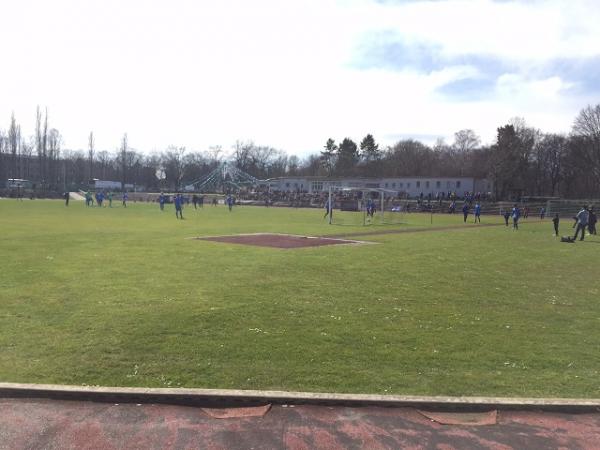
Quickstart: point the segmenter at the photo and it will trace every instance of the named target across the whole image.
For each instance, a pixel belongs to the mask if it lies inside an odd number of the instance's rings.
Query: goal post
[[[336,225],[352,225],[356,226],[400,224],[404,222],[404,211],[397,191],[378,188],[337,188],[330,186],[328,192],[326,206],[330,205],[329,223]]]

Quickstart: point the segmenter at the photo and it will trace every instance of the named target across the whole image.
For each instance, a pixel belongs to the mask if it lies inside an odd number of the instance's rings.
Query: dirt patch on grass
[[[292,248],[314,247],[328,245],[348,245],[367,244],[368,242],[345,239],[329,237],[320,237],[265,233],[258,233],[254,234],[247,234],[222,236],[197,237],[193,239],[218,242],[267,247],[287,249]]]

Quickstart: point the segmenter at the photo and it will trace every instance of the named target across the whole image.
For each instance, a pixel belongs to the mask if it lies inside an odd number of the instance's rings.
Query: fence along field
[[[561,244],[552,235],[552,223],[533,218],[523,221],[518,232],[504,226],[500,216],[484,216],[482,222],[500,226],[462,225],[462,216],[436,215],[432,226],[428,214],[406,214],[404,224],[389,227],[329,226],[320,209],[241,207],[230,212],[223,206],[184,211],[186,220],[176,221],[170,204],[161,212],[156,204],[135,203],[126,208],[85,208],[81,202],[39,201],[0,200],[0,286],[0,377],[3,381],[124,386],[278,389],[373,393],[598,397],[599,293],[597,258],[600,241],[594,235],[572,245]],[[294,249],[269,248],[188,239],[193,237],[262,233],[318,236],[369,231],[429,228],[431,232],[374,234],[357,238],[378,245],[333,245]],[[570,221],[565,220],[560,229],[571,233]]]

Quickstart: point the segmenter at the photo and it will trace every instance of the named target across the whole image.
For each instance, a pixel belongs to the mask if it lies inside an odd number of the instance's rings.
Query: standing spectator
[[[597,234],[596,229],[597,217],[593,207],[589,209],[588,226],[589,234],[591,235],[595,235]]]
[[[560,220],[559,215],[557,212],[552,220],[554,226],[555,236],[558,236],[559,234],[559,222]]]
[[[514,204],[511,215],[512,215],[513,221],[513,230],[518,230],[518,222],[521,215],[520,209],[518,208],[517,204]]]
[[[523,218],[526,219],[528,218],[529,212],[529,208],[527,207],[525,207],[523,211]]]
[[[481,206],[479,202],[477,202],[475,206],[474,214],[475,216],[475,222],[473,223],[481,222],[480,218],[481,212]]]
[[[63,194],[65,202],[65,206],[69,207],[70,193],[68,192],[66,192]]]
[[[580,241],[584,241],[585,232],[585,228],[587,227],[589,219],[589,213],[586,206],[584,205],[577,215],[577,228],[573,239],[576,240],[579,233],[581,230],[581,236]]]
[[[544,220],[546,212],[545,207],[542,206],[540,210],[540,219],[543,220]]]
[[[193,194],[192,198],[192,202],[195,210],[196,208],[197,210],[198,200],[198,196],[195,194]]]

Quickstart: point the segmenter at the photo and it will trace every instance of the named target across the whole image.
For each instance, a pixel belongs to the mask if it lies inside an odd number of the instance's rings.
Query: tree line
[[[112,180],[150,190],[179,190],[184,185],[209,173],[225,160],[232,160],[238,168],[260,179],[287,176],[331,176],[389,177],[406,176],[457,177],[464,176],[489,179],[493,182],[495,198],[502,199],[525,195],[536,196],[560,196],[570,198],[600,197],[600,104],[582,109],[575,119],[570,134],[547,133],[528,125],[523,119],[517,118],[498,128],[495,142],[485,146],[473,130],[466,129],[456,132],[452,144],[440,139],[432,147],[414,139],[405,139],[383,149],[369,133],[358,144],[348,137],[337,142],[332,138],[327,140],[322,150],[302,158],[268,146],[257,145],[251,141],[236,141],[228,152],[218,145],[203,151],[188,151],[185,147],[169,146],[160,153],[146,154],[131,147],[126,133],[114,150],[96,149],[94,133],[90,131],[87,150],[73,150],[62,148],[62,134],[50,125],[47,111],[37,107],[34,135],[25,136],[13,113],[6,131],[0,129],[0,179],[21,178],[35,181],[40,190],[54,191],[86,189],[91,179]]]

